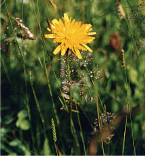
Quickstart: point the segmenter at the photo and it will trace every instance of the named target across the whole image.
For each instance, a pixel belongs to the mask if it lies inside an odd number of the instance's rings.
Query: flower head
[[[65,54],[68,48],[71,49],[74,54],[78,56],[79,59],[82,59],[81,53],[80,53],[79,49],[85,50],[85,51],[89,50],[91,52],[93,51],[85,44],[90,43],[96,38],[94,37],[90,37],[90,35],[94,35],[97,33],[95,32],[89,32],[92,30],[91,26],[93,25],[89,24],[82,24],[81,26],[81,21],[76,23],[74,18],[71,22],[71,17],[69,20],[67,13],[64,13],[64,17],[62,17],[64,21],[64,23],[63,23],[60,18],[59,21],[56,19],[52,20],[52,23],[50,23],[50,27],[46,29],[54,34],[44,34],[45,38],[54,38],[53,42],[56,43],[56,42],[60,43],[53,52],[56,55],[60,50],[62,56]]]

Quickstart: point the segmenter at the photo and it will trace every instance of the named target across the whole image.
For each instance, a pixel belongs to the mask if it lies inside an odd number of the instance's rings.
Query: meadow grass
[[[36,0],[5,0],[1,2],[1,88],[1,155],[87,155],[91,154],[106,155],[145,155],[145,150],[145,52],[145,1],[143,0],[80,0],[44,0],[40,1]],[[66,54],[62,56],[60,53],[54,56],[53,51],[60,43],[53,43],[53,39],[45,38],[45,34],[50,34],[46,28],[51,28],[51,21],[54,19],[60,20],[66,12],[69,18],[75,19],[76,22],[82,21],[82,24],[92,24],[92,32],[98,33],[92,36],[96,37],[91,43],[87,44],[94,52],[79,50],[83,59],[78,59],[78,53],[74,54],[71,49],[67,49]]]

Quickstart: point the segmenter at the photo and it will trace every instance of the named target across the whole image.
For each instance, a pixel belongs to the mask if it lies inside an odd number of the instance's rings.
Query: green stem
[[[69,110],[70,122],[70,126],[72,134],[73,134],[72,125],[72,87],[71,83],[70,70],[69,61],[69,57],[68,53],[69,51],[69,47],[66,52],[67,56],[67,68],[68,74],[69,88],[69,98],[70,96],[69,103]]]
[[[75,129],[72,118],[72,86],[71,82],[70,69],[69,61],[69,57],[68,52],[69,54],[69,47],[66,52],[67,56],[67,68],[68,74],[69,88],[69,97],[70,95],[69,99],[70,97],[69,102],[69,110],[70,124],[71,132],[74,138],[76,145],[77,149],[77,153],[78,155],[79,148],[79,144],[77,139],[77,135],[76,134]]]
[[[77,111],[77,115],[80,129],[80,135],[82,139],[83,146],[85,155],[87,155],[85,144],[84,137],[83,138],[83,133],[80,120],[79,114]],[[76,106],[76,110],[78,111],[77,104],[75,104]]]
[[[130,114],[130,118],[131,126],[132,135],[133,143],[134,155],[136,156],[136,152],[134,140],[133,133],[133,128],[131,116],[131,112]],[[128,104],[129,110],[130,112],[130,103]]]
[[[28,97],[27,90],[27,86],[26,73],[27,73],[26,70],[25,62],[24,57],[22,54],[22,52],[19,45],[17,41],[16,35],[14,32],[15,36],[14,37],[16,41],[16,43],[18,47],[19,52],[20,52],[23,65],[25,78],[25,83],[26,93],[27,105],[26,106],[28,110],[28,115],[30,123],[31,123],[31,119],[30,110]],[[14,29],[13,25],[11,19],[11,18],[17,22],[17,20],[13,17],[9,15],[7,5],[5,0],[5,4],[8,15],[8,19],[9,18],[12,29],[13,31]],[[35,139],[34,138],[34,134],[32,128],[31,129],[30,127],[32,136],[33,148],[36,155],[37,153],[37,152],[34,146]],[[23,9],[23,4],[22,6],[22,11]],[[22,12],[23,14],[23,11]],[[10,82],[11,84],[11,81]]]
[[[45,126],[44,122],[45,122],[44,118],[41,112],[40,106],[38,101],[37,98],[33,85],[33,81],[31,76],[31,72],[30,74],[30,83],[34,97],[38,110],[40,114],[41,119],[43,126],[43,130],[45,138],[47,138],[47,136],[45,130]]]
[[[100,131],[101,131],[102,125],[100,121],[99,107],[99,105],[98,98],[95,99],[97,99],[96,104],[97,102],[97,110],[98,122]],[[101,139],[101,143],[102,147],[103,155],[105,155],[104,147],[102,137]]]
[[[53,99],[53,95],[50,83],[49,78],[49,74],[48,74],[46,65],[45,61],[45,57],[44,50],[42,50],[43,52],[44,65],[44,69],[42,65],[42,67],[44,71],[46,78],[47,78],[47,82],[50,94],[53,107],[54,112],[56,119],[58,125],[59,123],[59,116],[58,118],[56,107]],[[42,47],[43,49],[43,46]]]
[[[126,131],[127,123],[127,114],[126,116],[126,120],[124,133],[123,144],[122,152],[122,156],[124,155],[125,142]],[[127,105],[127,112],[128,110],[128,103]]]
[[[124,155],[125,140],[126,131],[127,121],[127,117],[126,115],[126,120],[124,133],[123,144],[122,152],[122,156]]]

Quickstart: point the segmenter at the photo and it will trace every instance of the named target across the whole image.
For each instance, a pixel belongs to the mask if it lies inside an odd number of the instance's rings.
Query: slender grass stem
[[[54,70],[53,65],[51,66],[56,80],[59,87],[59,84],[56,74]],[[69,111],[68,108],[68,107],[65,100],[64,96],[61,97],[63,98],[63,102],[65,103],[65,108],[68,112]],[[59,89],[62,96],[62,94],[62,90],[61,92],[60,86]],[[50,56],[49,59],[50,61]]]
[[[133,127],[132,123],[131,112],[130,115],[131,128],[132,135],[133,143],[134,155],[136,156],[136,152],[134,140]],[[130,103],[129,105],[129,111],[130,109]]]
[[[73,120],[71,120],[72,127],[74,140],[75,140],[76,148],[76,152],[78,156],[80,152],[80,147],[79,149],[80,145],[79,144],[78,139],[75,128]]]
[[[75,104],[77,112],[78,121],[80,129],[80,134],[82,141],[85,155],[87,155],[85,144],[84,140],[83,133],[80,120],[78,109],[78,107],[76,103],[76,102],[75,100]]]
[[[70,97],[69,102],[69,111],[70,125],[71,132],[74,138],[76,145],[77,149],[77,153],[78,155],[79,147],[78,149],[79,145],[78,140],[77,141],[77,136],[75,130],[75,129],[72,118],[72,85],[71,80],[70,69],[69,60],[69,56],[68,52],[69,54],[69,50],[68,48],[66,52],[67,56],[67,68],[68,74],[69,88],[69,99]]]
[[[96,95],[97,95],[101,103],[102,109],[103,107],[102,100],[101,99],[98,92],[97,88],[95,84],[96,84],[96,81],[92,80],[94,79],[92,78],[90,73],[86,65],[87,74],[88,73],[89,74],[92,84],[95,88]],[[85,64],[84,60],[82,58],[83,63]],[[89,88],[89,89],[91,93],[91,88]]]
[[[49,74],[48,74],[46,65],[45,60],[46,60],[45,55],[43,48],[44,48],[43,45],[45,46],[45,42],[41,29],[40,21],[37,16],[35,7],[34,2],[31,1],[31,3],[32,3],[36,18],[37,18],[37,21],[40,29],[41,37],[42,45],[42,49],[44,64],[44,68],[41,62],[40,60],[41,66],[44,72],[47,79],[47,83],[49,90],[51,98],[52,103],[55,116],[57,123],[58,124],[59,124],[59,120],[56,108],[53,97],[53,95],[49,79]],[[55,72],[53,66],[51,66],[52,69],[54,73],[55,77],[57,81],[58,84],[58,80],[57,80]],[[40,13],[39,11],[38,4],[38,0],[37,1],[38,14]],[[59,131],[61,131],[60,126],[58,126]],[[51,62],[49,55],[48,57],[50,62]],[[60,139],[62,143],[62,139],[60,135]],[[61,90],[59,86],[60,91],[61,93]],[[67,105],[66,108],[68,111]]]
[[[98,121],[100,132],[102,127],[100,119],[100,116],[99,112],[100,114],[99,109],[99,105],[98,98],[96,98],[97,114],[98,120]],[[105,154],[103,142],[102,138],[101,140],[101,144],[103,153],[104,156]]]
[[[78,119],[80,130],[80,134],[82,141],[84,150],[84,154],[87,155],[85,144],[84,140],[83,133],[80,120],[79,115],[79,113],[77,113]],[[77,107],[77,106],[76,105],[76,107]],[[77,108],[77,110],[78,110],[78,109]]]
[[[127,115],[126,117],[125,128],[124,132],[123,143],[122,152],[122,156],[124,155],[125,143],[126,132],[127,122]]]
[[[45,57],[44,50],[42,50],[43,53],[44,65],[44,69],[47,80],[49,90],[52,102],[53,108],[57,122],[58,124],[59,122],[59,120],[56,109],[53,98],[53,95],[50,83],[48,75],[46,66],[45,61],[46,60]],[[37,22],[39,26],[41,37],[42,45],[42,49],[44,48],[43,45],[44,44],[45,45],[44,37],[42,33],[40,21],[38,18],[36,11],[34,2],[32,2],[32,0],[31,1],[32,5],[34,10],[37,21]],[[37,1],[38,14],[39,14],[38,1],[38,0]]]
[[[44,69],[45,67],[44,71],[47,79],[47,82],[50,94],[52,102],[54,112],[56,119],[56,120],[59,125],[59,119],[57,113],[55,104],[53,99],[53,95],[50,83],[49,79],[48,75],[49,77],[47,70],[47,68],[45,62],[44,50],[43,49],[43,53],[44,65]]]
[[[36,153],[28,149],[27,146],[16,140],[14,141],[18,143],[16,144],[19,144],[28,151],[32,153],[32,154],[36,154]],[[7,139],[12,140],[14,139],[6,134],[5,136],[7,137],[5,138],[2,138],[2,140],[8,144],[9,144],[9,142],[6,138],[9,138]],[[3,145],[2,144],[2,146],[3,146]]]
[[[26,93],[27,105],[28,115],[30,123],[31,123],[31,119],[30,110],[28,97],[27,90],[27,86],[26,73],[27,73],[26,70],[25,62],[24,57],[22,54],[21,50],[16,38],[16,34],[14,32],[15,36],[14,35],[16,42],[19,52],[20,52],[23,65],[24,71],[25,83]],[[37,154],[37,151],[34,145],[35,140],[34,139],[34,134],[31,126],[30,131],[31,129],[31,134],[32,138],[33,148],[36,154]],[[8,15],[12,29],[13,31],[14,29],[12,23],[11,18],[15,20],[16,21],[14,17],[11,17],[10,19],[10,14],[9,16],[7,5],[5,1],[5,4]],[[22,7],[23,9],[23,4]]]
[[[45,121],[43,116],[41,112],[40,106],[38,100],[33,86],[33,82],[31,72],[30,73],[30,83],[34,97],[38,110],[41,118],[41,121],[43,125],[43,132],[46,139],[47,137],[45,130]]]
[[[69,99],[70,97],[69,102],[69,110],[70,122],[70,126],[72,134],[73,134],[72,125],[71,120],[72,122],[72,86],[71,81],[70,72],[69,59],[69,54],[68,56],[69,48],[66,53],[67,53],[67,67],[68,73],[69,87]]]
[[[97,90],[97,88],[95,84],[96,84],[92,78],[89,71],[87,67],[86,68],[86,69],[91,79],[91,81],[95,88],[96,95],[97,95],[96,99],[97,113],[98,120],[99,126],[100,131],[101,129],[100,118],[99,114],[100,112],[98,99],[98,97],[101,102],[101,105],[104,110],[104,108],[102,102],[99,96],[99,94]],[[103,155],[105,155],[104,147],[102,139],[101,140],[102,147]],[[84,61],[83,59],[83,63],[86,63]]]

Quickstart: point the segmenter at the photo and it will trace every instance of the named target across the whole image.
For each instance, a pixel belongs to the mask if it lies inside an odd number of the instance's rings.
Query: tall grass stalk
[[[72,112],[72,85],[70,71],[70,67],[69,63],[70,65],[69,60],[70,62],[69,58],[69,54],[68,56],[69,51],[69,47],[66,52],[67,56],[66,55],[67,59],[66,64],[68,73],[68,77],[69,87],[69,111],[70,125],[71,132],[74,138],[76,145],[77,150],[77,154],[79,154],[79,145],[77,137],[75,130],[74,123],[73,125]]]
[[[15,38],[18,49],[21,55],[21,59],[23,64],[24,72],[25,83],[26,93],[26,99],[27,101],[26,106],[28,111],[28,115],[30,123],[31,123],[31,117],[29,103],[27,91],[27,80],[26,69],[24,57],[22,54],[21,50],[16,38],[16,34],[14,32],[14,38]],[[34,145],[35,139],[34,138],[34,134],[31,126],[30,128],[31,132],[32,142],[33,145],[32,145],[35,152],[36,154],[37,152],[37,151]],[[13,31],[14,29],[11,19],[10,15],[9,14],[6,2],[5,1],[5,5],[7,12],[10,22],[12,29]],[[14,19],[15,21],[15,19],[13,16],[12,19]],[[23,5],[22,6],[23,8]]]
[[[99,128],[101,132],[101,125],[100,121],[101,123],[100,118],[100,112],[98,99],[100,99],[100,102],[101,100],[99,96],[99,94],[97,90],[96,83],[94,82],[97,82],[93,80],[89,71],[87,67],[86,68],[87,72],[89,75],[91,79],[91,81],[95,88],[96,101],[96,105],[97,115],[99,127]],[[102,146],[103,155],[105,155],[105,152],[103,142],[101,138],[101,148]],[[102,101],[101,104],[101,105],[104,110],[103,104],[102,106]],[[84,59],[83,62],[84,64]],[[96,146],[96,148],[97,148],[97,147]]]
[[[122,156],[124,155],[125,142],[126,135],[126,131],[127,121],[127,115],[126,117],[125,128],[124,132],[123,143],[122,152]]]
[[[32,75],[30,70],[30,77],[29,77],[30,79],[30,83],[34,97],[38,110],[41,118],[41,121],[43,125],[43,133],[45,137],[46,139],[47,137],[45,130],[46,129],[45,126],[45,121],[41,111],[40,105],[37,98],[33,85],[33,80]]]
[[[136,150],[134,140],[133,127],[132,123],[131,112],[130,115],[131,128],[132,135],[133,143],[134,155],[136,156]],[[129,111],[130,109],[130,103],[128,107],[129,107]]]
[[[49,90],[51,98],[54,111],[57,122],[59,125],[59,120],[56,109],[53,98],[53,95],[49,80],[48,74],[45,62],[46,59],[45,58],[44,50],[42,50],[43,55],[44,65],[44,69],[47,80]],[[42,49],[44,48],[43,43],[45,46],[45,42],[43,34],[41,29],[40,18],[39,20],[36,12],[34,1],[33,3],[32,0],[31,1],[35,14],[39,27],[41,36],[42,45]],[[39,15],[38,1],[37,2],[38,13]]]

